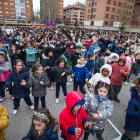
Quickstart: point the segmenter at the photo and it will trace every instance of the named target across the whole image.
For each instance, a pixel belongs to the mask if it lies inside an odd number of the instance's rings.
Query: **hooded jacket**
[[[118,62],[119,56],[117,53],[111,53],[111,54],[108,59],[111,58],[116,57],[116,58]]]
[[[89,48],[88,52],[86,53],[85,58],[87,58],[89,53],[92,53],[95,49],[95,48],[92,44]]]
[[[124,79],[124,77],[126,77],[130,75],[130,72],[128,66],[124,64],[123,66],[119,66],[119,64],[117,63],[115,63],[111,65],[112,67],[112,73],[110,77],[110,80],[112,85],[116,85],[117,86],[122,85],[122,83]],[[119,63],[119,60],[124,60],[125,64],[126,62],[126,57],[124,55],[120,56],[120,58],[118,60]],[[120,70],[123,70],[124,72],[124,74],[120,73]]]
[[[82,135],[84,130],[83,125],[84,123],[88,121],[87,119],[87,115],[84,110],[82,106],[81,108],[77,113],[78,114],[73,114],[73,108],[77,105],[81,105],[81,107],[85,102],[85,101],[81,94],[79,92],[75,91],[68,93],[66,97],[66,108],[61,112],[59,117],[61,133],[62,133],[62,137],[66,139],[67,140],[76,140],[75,129],[76,127],[81,128],[82,131],[81,132],[78,138],[79,139]]]
[[[125,120],[125,125],[126,129],[128,129],[130,131],[140,131],[140,97],[137,92],[135,88],[138,86],[133,86],[135,87],[132,87],[130,91],[131,91],[132,95],[131,96],[131,100],[129,101]]]
[[[6,108],[4,108],[1,104],[0,107],[0,140],[5,140],[6,135],[5,128],[8,127],[10,121],[9,120],[9,116],[7,111]]]
[[[66,49],[70,50],[70,60],[72,55],[72,54],[75,50],[75,44],[71,41],[69,44],[69,47]],[[74,47],[74,48],[70,48],[70,47],[73,43]]]
[[[99,81],[106,82],[108,84],[110,84],[110,79],[109,78],[112,72],[112,67],[108,64],[106,64],[102,66],[100,70],[100,73],[96,73],[89,81],[89,82],[91,85],[91,87],[95,87]],[[106,77],[105,78],[102,74],[102,70],[104,69],[108,69],[109,71],[109,75]]]

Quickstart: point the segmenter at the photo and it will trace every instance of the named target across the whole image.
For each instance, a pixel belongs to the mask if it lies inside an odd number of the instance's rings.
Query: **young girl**
[[[72,41],[69,43],[69,47],[66,49],[70,50],[70,56],[69,54],[71,60],[72,53],[75,51],[75,45]]]
[[[67,79],[67,75],[71,75],[71,71],[70,69],[66,64],[64,58],[60,57],[59,57],[56,63],[56,66],[55,67],[51,67],[47,66],[45,69],[45,70],[48,69],[49,71],[49,72],[53,73],[55,78],[56,84],[56,103],[59,103],[59,93],[60,87],[61,85],[63,90],[64,96],[64,98],[66,98],[67,92],[66,85]]]
[[[33,115],[31,128],[26,137],[25,137],[21,140],[28,140],[26,139],[30,140],[28,139],[37,140],[58,140],[58,133],[57,135],[59,128],[59,126],[57,120],[53,117],[51,115],[48,109],[42,108],[41,108],[34,111],[34,115]]]
[[[116,53],[111,53],[111,55],[107,58],[109,59],[110,57],[112,61],[111,64],[117,63],[118,59],[119,59],[119,55]]]
[[[129,101],[126,115],[125,122],[125,132],[122,136],[121,140],[131,140],[135,137],[136,137],[140,136],[140,86],[136,86],[132,87],[130,91],[131,91],[132,95],[131,96],[131,100]]]
[[[104,82],[99,81],[95,88],[94,93],[91,93],[86,96],[86,101],[84,105],[83,104],[84,109],[88,116],[88,120],[92,123],[93,122],[89,128],[86,128],[85,131],[84,136],[84,140],[87,140],[91,132],[93,136],[96,132],[96,136],[99,140],[103,140],[102,135],[104,131],[104,128],[108,118],[112,116],[113,112],[113,105],[114,93],[110,85]]]
[[[9,56],[11,59],[11,64],[12,68],[14,68],[14,64],[17,59],[19,59],[20,51],[20,50],[17,51],[15,46],[16,45],[12,44],[11,43],[9,52]]]
[[[78,63],[72,70],[72,75],[70,76],[74,77],[73,87],[74,91],[77,91],[78,85],[80,87],[80,91],[84,94],[86,94],[86,92],[83,88],[86,81],[87,82],[89,78],[89,72],[86,66],[85,65],[85,58],[84,57],[80,57],[79,61],[78,59]]]
[[[29,96],[30,95],[30,91],[29,88],[27,88],[21,85],[22,80],[28,81],[29,77],[29,74],[27,72],[27,68],[22,66],[24,65],[22,60],[18,59],[19,60],[16,60],[14,67],[15,67],[10,74],[6,82],[4,88],[6,94],[6,91],[11,89],[12,87],[12,94],[14,98],[14,103],[13,101],[14,107],[13,114],[16,115],[17,113],[17,111],[20,105],[20,99],[23,98],[27,105],[28,105],[33,111],[34,107]],[[13,88],[11,85],[13,82]]]
[[[40,98],[42,106],[42,108],[46,108],[45,99],[46,92],[46,88],[49,84],[49,80],[47,76],[43,73],[43,69],[41,64],[34,64],[32,68],[33,76],[30,76],[30,77],[27,83],[25,80],[22,80],[21,85],[26,86],[24,87],[28,88],[32,87],[32,94],[34,97],[34,109],[35,111],[38,107],[39,102],[39,98]]]
[[[0,51],[0,102],[2,102],[3,101],[5,97],[5,93],[3,89],[3,88],[8,77],[10,73],[9,71],[10,69],[10,65],[8,61],[8,59],[4,53],[5,52]]]
[[[32,46],[32,44],[30,40],[28,43],[27,41],[26,55],[26,60],[28,72],[30,70],[31,66],[35,64],[36,62],[36,55],[34,54],[36,54],[40,51],[38,50]]]

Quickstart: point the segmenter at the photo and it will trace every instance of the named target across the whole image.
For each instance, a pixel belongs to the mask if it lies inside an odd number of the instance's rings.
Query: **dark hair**
[[[97,93],[97,89],[104,87],[108,90],[109,99],[112,100],[114,100],[114,92],[111,86],[111,85],[108,84],[104,82],[100,81],[99,81],[95,87],[95,93]]]
[[[98,57],[104,56],[103,53],[100,52],[98,55]]]
[[[44,50],[44,55],[48,57],[49,52],[53,52],[53,48],[51,47],[45,47]]]
[[[61,41],[58,39],[56,39],[56,42]]]
[[[65,50],[65,54],[69,55],[70,51],[71,50],[67,49]]]
[[[34,111],[41,113],[45,115],[49,118],[49,121],[47,120],[42,119],[37,116],[38,115],[33,115],[31,129],[32,129],[34,125],[33,120],[40,121],[43,123],[45,123],[46,127],[44,131],[43,129],[43,133],[41,134],[44,134],[50,127],[51,123],[53,123],[53,125],[54,125],[52,129],[54,130],[52,131],[58,133],[59,129],[59,127],[57,119],[56,119],[52,116],[51,115],[48,109],[44,108],[39,108],[41,109],[37,109]],[[38,131],[34,129],[33,133],[36,137],[40,138],[39,137]]]
[[[34,64],[32,67],[31,71],[32,71],[34,76],[35,72],[36,71],[41,67],[43,66],[40,64]]]
[[[80,46],[76,46],[76,49],[81,49],[81,47]]]
[[[86,44],[83,44],[81,45],[86,47]]]
[[[1,40],[0,43],[4,44],[3,40],[2,42]]]
[[[26,43],[28,44],[29,42],[32,46],[32,41],[31,40]]]
[[[94,54],[93,53],[89,53],[88,55],[88,59],[91,59],[89,58],[94,56]]]
[[[105,51],[109,50],[110,52],[110,49],[108,48],[106,48]]]
[[[20,41],[20,43],[25,44],[24,41]]]
[[[14,64],[15,67],[19,61],[20,62],[21,62],[24,67],[24,64],[22,60],[21,59],[17,59]]]
[[[136,54],[135,53],[130,51],[129,54],[130,55]]]
[[[7,55],[3,54],[5,53],[0,53],[0,56],[3,56],[5,61],[8,62],[8,58]]]

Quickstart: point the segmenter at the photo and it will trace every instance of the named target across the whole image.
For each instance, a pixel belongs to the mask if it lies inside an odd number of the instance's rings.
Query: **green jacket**
[[[63,58],[64,58],[65,61],[68,67],[70,67],[69,61],[63,53],[61,56]]]

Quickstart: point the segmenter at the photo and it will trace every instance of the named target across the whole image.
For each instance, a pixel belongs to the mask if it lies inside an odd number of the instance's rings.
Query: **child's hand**
[[[112,62],[112,58],[109,58],[108,61],[108,63],[111,63]]]
[[[20,82],[20,85],[25,86],[26,84],[25,80],[22,80],[21,84]]]
[[[64,72],[60,75],[63,76],[65,75],[65,72]]]
[[[124,71],[122,70],[119,71],[121,72],[119,73],[124,74]]]
[[[45,84],[41,81],[38,82],[42,85]]]
[[[64,48],[66,48],[66,45],[64,45]]]
[[[25,49],[22,49],[22,51],[25,51]]]
[[[5,94],[7,92],[8,88],[6,88],[5,90]]]
[[[49,69],[49,66],[45,67],[45,69],[43,70]]]
[[[81,129],[79,128],[75,128],[75,133],[76,137],[79,137],[80,133],[81,133]]]
[[[38,53],[36,52],[35,50],[34,54]]]
[[[97,119],[99,118],[99,114],[97,113],[92,113],[93,117]]]
[[[13,50],[13,53],[15,53],[15,50]]]
[[[71,74],[71,77],[74,77],[74,74]]]
[[[88,78],[87,79],[86,77],[85,82],[88,82]]]
[[[92,73],[90,72],[89,72],[90,74]]]
[[[86,122],[84,125],[85,128],[91,125],[93,123],[89,122]]]
[[[90,87],[91,85],[91,83],[87,82],[87,86]]]

